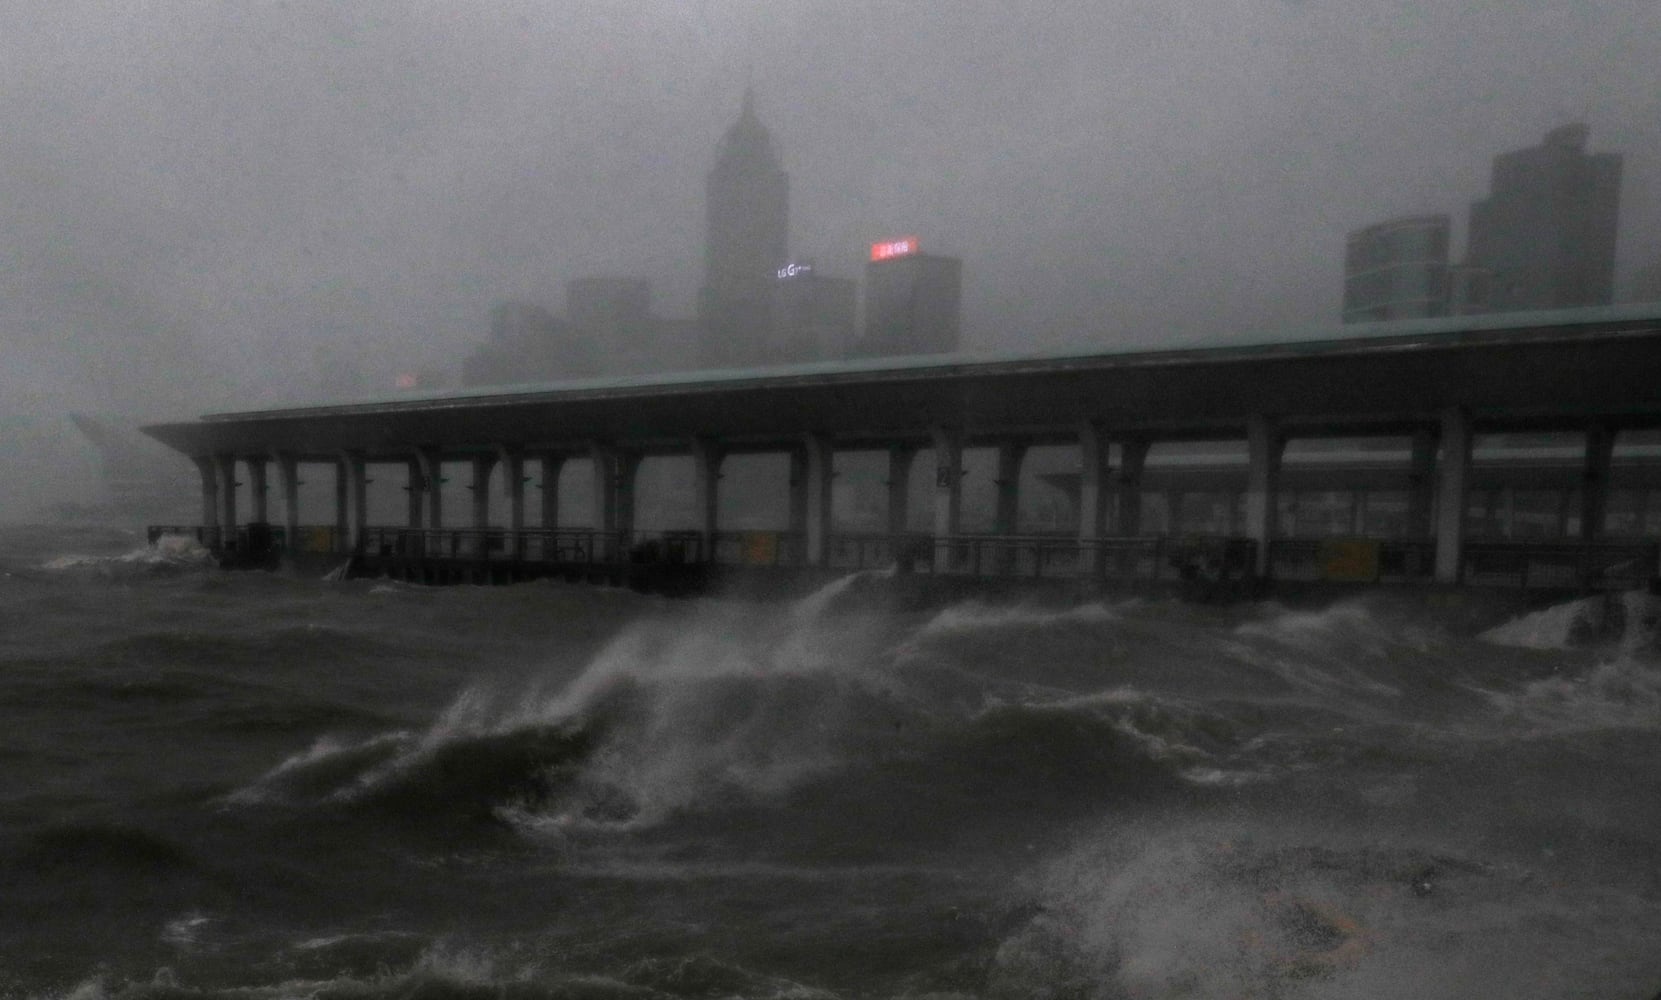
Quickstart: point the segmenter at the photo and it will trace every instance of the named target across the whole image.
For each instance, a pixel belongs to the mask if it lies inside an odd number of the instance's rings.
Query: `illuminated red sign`
[[[417,376],[412,373],[402,373],[396,376],[395,384],[398,389],[413,389],[417,387],[419,381]]]
[[[908,236],[900,238],[871,244],[870,260],[874,262],[886,260],[891,258],[911,255],[918,252],[919,242],[917,236]]]

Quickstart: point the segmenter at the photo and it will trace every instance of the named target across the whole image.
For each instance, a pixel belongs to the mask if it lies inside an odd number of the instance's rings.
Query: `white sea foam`
[[[182,568],[209,567],[214,564],[214,554],[193,537],[185,535],[161,535],[154,544],[140,547],[123,554],[114,556],[69,554],[53,558],[42,565],[43,569],[51,571],[94,570],[119,571],[125,569]]]

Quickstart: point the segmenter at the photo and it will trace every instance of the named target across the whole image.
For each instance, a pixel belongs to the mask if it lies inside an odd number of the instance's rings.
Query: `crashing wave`
[[[153,543],[116,556],[83,555],[75,554],[63,555],[45,562],[41,568],[50,571],[143,572],[203,568],[215,566],[215,558],[212,552],[193,537],[186,535],[162,535]]]

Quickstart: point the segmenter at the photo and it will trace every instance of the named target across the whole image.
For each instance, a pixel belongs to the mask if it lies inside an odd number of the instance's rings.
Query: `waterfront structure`
[[[865,276],[865,315],[864,334],[852,353],[856,356],[883,356],[952,353],[959,349],[961,303],[961,260],[922,252],[917,237],[909,236],[873,244]]]
[[[1449,239],[1450,221],[1447,215],[1424,215],[1389,220],[1350,232],[1346,239],[1344,299],[1341,319],[1346,323],[1418,319],[1449,314]]]
[[[1487,309],[1497,312],[1598,306],[1612,303],[1622,161],[1620,154],[1586,152],[1588,128],[1576,122],[1550,131],[1539,146],[1501,154],[1493,162],[1490,194],[1471,206],[1467,263],[1488,273]]]
[[[195,461],[202,482],[203,537],[223,549],[241,546],[248,531],[303,539],[297,488],[301,463],[324,462],[336,468],[335,520],[315,534],[372,572],[396,566],[493,566],[505,571],[601,565],[622,573],[657,564],[774,563],[827,567],[893,562],[938,573],[1061,573],[1089,580],[1157,575],[1175,562],[1189,569],[1276,579],[1313,564],[1326,579],[1470,581],[1508,575],[1575,586],[1640,585],[1655,576],[1658,549],[1646,500],[1638,502],[1637,537],[1611,538],[1612,493],[1649,485],[1620,482],[1613,460],[1618,442],[1661,428],[1661,308],[1647,307],[1417,321],[1384,335],[1142,352],[862,360],[826,365],[575,382],[211,416],[145,430]],[[1477,436],[1545,432],[1573,435],[1573,537],[1542,543],[1472,538],[1472,499],[1486,489]],[[1291,443],[1332,438],[1401,440],[1403,460],[1367,474],[1400,495],[1399,528],[1377,534],[1365,512],[1352,522],[1357,538],[1286,538],[1283,496],[1297,473]],[[1182,441],[1233,442],[1241,454],[1219,536],[1193,541],[1169,526],[1155,538],[1145,533],[1143,484],[1151,449]],[[729,455],[769,452],[790,455],[790,528],[736,539],[718,524],[720,470]],[[1023,459],[1031,448],[1062,445],[1078,449],[1077,531],[1066,537],[1020,538],[1015,532]],[[840,451],[886,452],[889,530],[871,538],[833,532],[833,480]],[[650,536],[634,530],[636,474],[643,460],[664,455],[689,456],[695,524]],[[964,450],[993,448],[997,512],[992,533],[976,536],[962,531]],[[408,469],[408,519],[398,526],[367,521],[368,467],[384,462]],[[587,462],[594,517],[580,530],[561,520],[558,484],[564,467]],[[913,458],[931,456],[930,531],[908,530]],[[446,522],[441,489],[448,464],[473,493],[462,527]],[[1303,491],[1349,489],[1337,467],[1305,476]],[[492,470],[499,465],[508,502],[506,522],[491,522]],[[533,465],[540,473],[540,528],[527,528],[526,499]],[[271,526],[266,484],[274,468],[283,520]],[[238,496],[251,505],[247,526],[239,517]]]
[[[768,361],[775,363],[799,363],[835,359],[846,356],[854,342],[857,305],[857,284],[849,279],[829,277],[818,272],[812,262],[790,262],[776,270],[772,293]]]
[[[759,363],[768,355],[769,315],[776,269],[788,263],[788,216],[789,182],[770,134],[755,112],[753,92],[746,90],[738,120],[727,130],[719,146],[716,161],[707,178],[704,280],[700,293],[698,313],[702,340],[701,361],[706,367],[719,368]]]

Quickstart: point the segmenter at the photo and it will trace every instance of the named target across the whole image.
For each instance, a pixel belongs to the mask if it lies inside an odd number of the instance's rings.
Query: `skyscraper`
[[[1446,315],[1448,308],[1449,218],[1445,215],[1426,215],[1390,220],[1350,232],[1346,241],[1344,298],[1342,318],[1344,323],[1399,320]]]
[[[770,339],[770,360],[787,363],[811,362],[843,357],[853,347],[858,286],[853,280],[819,275],[811,263],[793,263],[777,269],[773,290]]]
[[[865,335],[852,353],[868,356],[955,352],[958,348],[960,320],[961,266],[960,259],[920,253],[915,236],[873,244],[865,278]]]
[[[1502,154],[1494,159],[1490,195],[1471,206],[1467,265],[1487,272],[1487,310],[1496,312],[1606,305],[1613,301],[1613,281],[1622,161],[1619,154],[1586,154],[1587,126],[1576,123],[1553,129],[1538,146]]]
[[[716,161],[707,178],[705,276],[700,295],[701,362],[716,367],[753,364],[765,361],[769,353],[767,344],[772,293],[777,269],[788,262],[788,180],[770,135],[755,113],[753,93],[746,89],[739,118],[726,132],[718,148]]]

